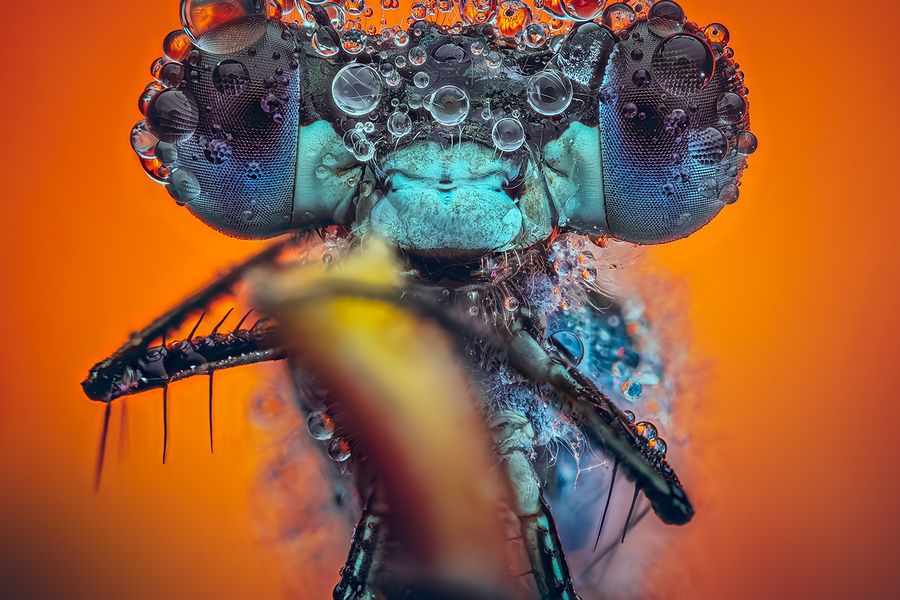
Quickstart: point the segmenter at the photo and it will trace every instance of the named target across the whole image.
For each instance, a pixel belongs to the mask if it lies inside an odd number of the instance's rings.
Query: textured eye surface
[[[703,32],[683,22],[682,14],[663,15],[637,23],[626,38],[618,43],[608,65],[601,90],[600,122],[605,204],[609,230],[615,237],[638,243],[662,243],[688,236],[709,222],[722,208],[738,199],[741,173],[746,166],[746,156],[756,149],[756,140],[749,131],[748,104],[741,74],[732,58],[734,52],[720,41],[709,42]],[[718,31],[715,40],[726,39]]]
[[[160,82],[161,91],[154,86],[145,113],[146,119],[131,136],[144,155],[148,146],[158,139],[152,159],[143,162],[153,178],[166,184],[171,195],[205,223],[229,235],[248,238],[268,237],[282,232],[291,226],[296,165],[300,84],[294,37],[285,24],[251,14],[204,31],[198,30],[193,43],[176,35],[166,44],[177,57],[164,58],[159,74],[171,74]]]

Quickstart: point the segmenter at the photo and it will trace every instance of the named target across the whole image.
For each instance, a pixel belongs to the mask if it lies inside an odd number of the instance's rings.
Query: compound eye
[[[648,20],[639,21],[617,45],[607,67],[600,94],[599,122],[603,171],[603,196],[609,233],[623,240],[646,244],[663,243],[688,236],[712,220],[726,204],[736,202],[747,155],[756,150],[756,139],[750,131],[746,90],[727,44],[728,36],[724,26],[714,24],[701,31],[685,21],[682,11],[672,2],[663,2],[664,11],[651,12]]]
[[[291,228],[297,158],[300,81],[293,32],[278,20],[267,20],[264,1],[248,0],[217,2],[185,0],[182,7],[186,33],[172,32],[164,44],[167,57],[156,62],[153,69],[158,82],[151,84],[141,101],[146,119],[138,124],[132,134],[132,142],[150,176],[166,185],[172,197],[205,223],[226,234],[244,238],[261,238],[276,235]]]

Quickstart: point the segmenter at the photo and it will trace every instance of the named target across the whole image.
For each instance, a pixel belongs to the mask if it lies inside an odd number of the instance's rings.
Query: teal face
[[[477,257],[485,254],[512,249],[535,241],[550,231],[549,219],[542,218],[546,213],[522,203],[517,193],[528,186],[526,166],[477,143],[465,142],[444,149],[436,141],[413,143],[387,155],[380,167],[381,183],[376,186],[368,203],[362,205],[357,217],[358,226],[393,241],[412,253],[449,255],[455,258]]]

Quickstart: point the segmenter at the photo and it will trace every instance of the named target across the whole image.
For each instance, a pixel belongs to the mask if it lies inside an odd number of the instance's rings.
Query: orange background
[[[896,558],[900,521],[897,511],[898,335],[897,132],[895,63],[900,7],[889,0],[854,3],[838,0],[775,2],[683,0],[689,19],[725,22],[751,90],[753,128],[761,140],[738,203],[699,235],[652,253],[689,284],[695,346],[703,356],[715,357],[715,372],[700,410],[687,425],[694,441],[686,477],[699,511],[695,522],[675,534],[648,577],[660,598],[900,597]],[[99,496],[89,491],[101,408],[83,398],[78,385],[90,364],[122,343],[126,335],[256,245],[224,238],[194,220],[143,174],[128,145],[128,130],[138,118],[136,99],[164,35],[178,24],[176,0],[93,2],[6,3],[3,18],[0,147],[4,227],[0,238],[2,330],[6,339],[0,345],[0,597],[277,598],[284,590],[276,556],[260,542],[248,498],[261,448],[239,399],[250,394],[253,377],[224,373],[216,385],[233,389],[217,401],[218,454],[206,452],[204,381],[173,387],[170,466],[159,465],[160,425],[158,392],[130,401],[131,438],[127,456],[117,461],[113,451]]]

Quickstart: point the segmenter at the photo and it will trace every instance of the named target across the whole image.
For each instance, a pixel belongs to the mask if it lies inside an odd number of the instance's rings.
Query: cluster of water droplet
[[[333,418],[324,410],[319,410],[309,414],[307,421],[307,427],[310,434],[316,440],[327,443],[327,452],[330,458],[337,462],[346,462],[351,456],[351,449],[348,441],[340,437],[335,435],[335,423]]]

